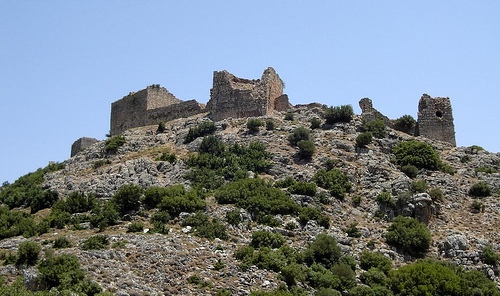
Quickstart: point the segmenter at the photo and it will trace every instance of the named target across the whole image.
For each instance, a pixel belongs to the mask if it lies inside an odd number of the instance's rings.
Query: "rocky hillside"
[[[207,171],[197,170],[192,157],[198,153],[204,138],[200,136],[187,144],[186,138],[189,132],[210,120],[204,114],[168,122],[161,126],[152,126],[133,129],[123,133],[124,141],[114,149],[107,140],[97,143],[64,162],[64,168],[45,174],[42,189],[57,193],[59,198],[65,199],[75,192],[95,195],[99,201],[114,200],[124,185],[135,184],[143,188],[166,187],[181,184],[186,190],[199,189],[203,197],[201,212],[208,216],[204,223],[215,223],[225,230],[225,235],[203,235],[198,225],[186,223],[194,214],[182,211],[178,213],[172,212],[162,231],[156,231],[151,218],[168,208],[163,202],[147,207],[144,199],[115,223],[98,226],[84,219],[76,226],[68,223],[31,237],[14,236],[0,241],[1,249],[15,253],[22,241],[29,240],[39,242],[44,250],[51,249],[55,238],[66,237],[71,243],[70,247],[55,250],[55,254],[73,254],[77,256],[87,277],[115,295],[246,295],[259,290],[272,291],[287,283],[292,291],[299,289],[305,294],[313,295],[323,287],[337,287],[333,285],[319,285],[313,280],[296,276],[297,283],[291,283],[284,270],[245,261],[240,251],[244,247],[256,243],[252,233],[263,231],[279,235],[285,239],[282,243],[298,253],[308,249],[319,234],[325,233],[335,238],[343,258],[354,258],[355,282],[343,288],[345,295],[360,295],[346,290],[365,283],[360,258],[363,251],[378,252],[391,259],[394,268],[414,263],[420,257],[452,261],[467,270],[479,270],[496,283],[500,283],[496,263],[484,259],[484,248],[496,250],[500,247],[500,236],[497,231],[500,225],[500,154],[489,153],[478,147],[454,147],[446,143],[413,136],[388,128],[380,138],[374,137],[370,143],[360,145],[358,136],[364,132],[362,117],[355,115],[350,122],[324,124],[325,106],[312,104],[293,108],[293,113],[276,113],[272,116],[259,118],[252,126],[247,119],[228,119],[215,123],[214,136],[227,147],[246,147],[254,142],[260,142],[268,153],[268,167],[252,170],[240,164],[246,172],[213,177],[210,186],[201,186],[198,178]],[[227,202],[222,188],[242,178],[263,179],[269,188],[278,189],[296,204],[281,213],[253,208],[242,202]],[[392,243],[386,237],[395,217],[400,215],[411,217],[424,223],[430,231],[432,240],[422,256]],[[415,176],[404,171],[393,150],[398,144],[414,140],[429,144],[439,156],[441,168],[419,168]],[[4,263],[0,268],[1,274],[11,282],[18,276],[24,276],[28,285],[39,273],[37,266],[25,267]],[[320,180],[319,172],[342,172],[350,186],[341,193]],[[307,152],[312,150],[290,144],[290,137],[299,127],[306,127],[315,150],[309,158]],[[81,248],[87,239],[97,235],[106,235],[110,241],[107,247],[96,249]],[[485,183],[491,194],[479,197],[469,190],[480,181]],[[42,220],[50,217],[55,208],[34,212],[35,219]],[[303,268],[313,268],[304,256],[296,262]],[[322,127],[311,129],[312,118],[320,119]],[[305,208],[317,209],[319,214],[309,215]],[[235,223],[228,218],[236,210],[238,214]],[[130,231],[130,225],[141,226],[139,232]],[[85,214],[93,216],[93,209]]]

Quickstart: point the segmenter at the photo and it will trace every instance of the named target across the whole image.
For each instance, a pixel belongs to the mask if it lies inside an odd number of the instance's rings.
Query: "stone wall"
[[[71,157],[75,156],[78,152],[98,142],[98,140],[94,138],[85,137],[81,137],[83,138],[80,138],[73,143],[71,147]]]
[[[110,135],[119,134],[131,128],[156,124],[177,118],[190,116],[204,111],[204,106],[197,103],[193,103],[192,101],[184,102],[178,99],[165,88],[155,84],[135,93],[132,93],[113,103],[111,107],[111,112]]]
[[[428,94],[423,94],[419,102],[418,109],[418,118],[417,122],[416,135],[424,136],[425,137],[446,142],[456,146],[454,123],[453,119],[451,103],[449,98],[445,97],[439,97],[431,98]]]
[[[273,68],[269,67],[264,72],[261,78],[252,80],[239,78],[230,73],[225,70],[221,71],[214,71],[213,86],[210,92],[211,96],[206,108],[211,111],[211,116],[213,120],[218,121],[229,117],[236,118],[262,116],[270,114],[275,110],[280,111],[286,111],[290,106],[287,96],[283,96],[283,82]]]

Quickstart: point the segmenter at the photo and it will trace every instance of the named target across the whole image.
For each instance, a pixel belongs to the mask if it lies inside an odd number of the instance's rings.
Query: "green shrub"
[[[80,247],[83,250],[91,250],[106,249],[109,244],[109,236],[107,235],[96,235],[89,238],[82,243]]]
[[[481,202],[477,200],[474,200],[471,204],[471,210],[474,212],[484,212],[485,208],[485,205]]]
[[[351,105],[341,105],[343,106],[330,107],[325,110],[325,115],[324,113],[325,120],[327,124],[332,124],[340,122],[344,122],[346,123],[351,121],[354,115],[354,113],[353,109]]]
[[[396,145],[393,149],[394,154],[396,163],[401,166],[412,165],[418,168],[430,169],[431,170],[436,170],[440,167],[441,163],[439,156],[439,154],[435,151],[433,147],[426,143],[413,140],[409,141],[401,142]]]
[[[326,215],[322,213],[316,208],[309,206],[302,208],[299,215],[299,221],[302,225],[306,225],[308,221],[313,220],[315,220],[318,224],[318,225],[322,226],[327,229],[328,229],[330,225],[330,221],[328,215]]]
[[[380,286],[386,286],[387,284],[387,276],[384,272],[377,268],[371,267],[365,272],[360,275],[360,279],[362,283],[367,285],[371,287]],[[388,294],[383,294],[386,295]]]
[[[203,196],[198,190],[192,189],[188,191],[185,189],[183,185],[178,184],[169,187],[167,194],[163,196],[162,200],[159,205],[160,210],[167,212],[171,216],[176,217],[182,212],[194,212],[205,209],[206,205],[205,201],[203,200]]]
[[[123,146],[126,142],[126,140],[124,136],[120,135],[116,135],[112,136],[105,141],[105,148],[106,153],[116,153],[119,147]]]
[[[159,122],[158,124],[157,131],[155,132],[159,133],[163,133],[166,129],[165,123],[163,122]]]
[[[223,141],[217,137],[213,135],[211,135],[203,138],[198,150],[201,153],[206,153],[210,154],[214,156],[218,156],[222,154],[225,150],[225,145]]]
[[[39,254],[41,250],[41,246],[37,243],[32,241],[25,241],[19,244],[19,248],[17,254],[17,260],[16,264],[21,265],[33,266],[37,263]]]
[[[283,280],[288,286],[292,286],[297,284],[297,282],[301,282],[305,280],[307,268],[304,265],[295,263],[292,263],[285,266],[281,269],[281,273],[280,273]]]
[[[317,190],[317,186],[315,183],[300,181],[293,183],[288,189],[293,194],[298,194],[302,195],[313,196],[316,194]]]
[[[54,241],[53,247],[56,249],[68,248],[72,247],[72,243],[71,242],[68,238],[60,236],[61,237],[57,237]]]
[[[239,209],[234,209],[234,210],[227,212],[225,218],[226,216],[226,221],[231,225],[236,226],[240,224],[243,220]]]
[[[348,264],[342,263],[338,263],[340,264],[336,264],[330,269],[333,275],[338,277],[340,281],[339,286],[333,288],[337,288],[337,290],[347,290],[355,286],[356,280],[356,276],[354,271]]]
[[[271,119],[267,119],[269,120],[266,120],[266,130],[271,131],[269,130],[274,130],[276,126],[275,122]]]
[[[317,118],[318,117],[313,117],[310,121],[311,124],[310,128],[313,129],[317,129],[321,127],[321,123],[322,123],[321,119]]]
[[[198,212],[193,215],[191,215],[185,218],[182,223],[183,226],[190,226],[194,227],[194,232],[197,236],[206,238],[211,239],[219,238],[224,240],[228,238],[227,230],[225,226],[216,219],[210,220],[208,216],[202,212]]]
[[[148,209],[156,208],[161,201],[163,197],[169,194],[169,188],[164,187],[152,186],[152,187],[145,188],[143,197],[141,199],[142,204],[144,204]]]
[[[351,200],[352,205],[356,207],[360,205],[362,200],[362,197],[359,195],[355,195],[357,196],[353,196]]]
[[[157,161],[166,161],[173,164],[176,163],[177,159],[176,155],[167,151],[164,151],[160,156],[155,159]]]
[[[337,263],[341,256],[341,250],[338,244],[336,239],[332,236],[324,234],[319,234],[313,242],[309,244],[309,245],[303,254],[305,262],[310,265],[313,263],[317,263],[321,264],[327,268],[331,267],[336,263]]]
[[[255,118],[251,118],[247,120],[247,122],[246,126],[250,133],[256,133],[259,131],[260,127],[265,125],[265,124],[262,120]]]
[[[299,148],[299,157],[302,159],[311,159],[316,150],[315,144],[312,141],[308,140],[302,140],[297,143],[297,147]]]
[[[287,112],[285,115],[284,120],[289,121],[293,121],[294,119],[294,113],[290,112]]]
[[[363,251],[360,255],[359,261],[360,267],[364,270],[368,271],[372,268],[375,268],[381,271],[387,275],[392,268],[392,260],[381,253],[367,251]]]
[[[134,211],[138,211],[140,207],[140,201],[144,192],[144,190],[141,186],[133,184],[126,184],[121,187],[114,195],[111,200],[115,204],[118,211],[122,216],[126,214]]]
[[[410,115],[403,115],[403,116],[395,120],[394,125],[395,129],[412,135],[416,126],[416,120]]]
[[[258,249],[262,247],[276,248],[280,248],[285,243],[285,239],[281,234],[277,233],[273,233],[266,231],[254,231],[256,232],[252,232],[252,240],[250,245],[255,248]]]
[[[90,218],[90,225],[93,227],[98,227],[102,230],[108,226],[117,224],[120,219],[120,215],[115,204],[111,201],[108,201],[103,204],[99,206],[97,206],[93,209],[92,214]]]
[[[469,195],[476,197],[486,197],[491,195],[491,191],[487,183],[483,181],[481,181],[479,182],[474,184],[468,191]]]
[[[275,187],[280,188],[288,188],[295,184],[296,182],[294,178],[290,176],[288,176],[283,179],[277,180],[274,184]]]
[[[104,160],[101,159],[101,160],[94,161],[92,165],[93,169],[97,169],[98,168],[106,165],[111,164],[111,160],[108,159]]]
[[[389,277],[390,289],[397,295],[495,295],[500,295],[496,285],[486,277],[483,273],[476,271],[465,272],[462,268],[446,263],[428,259],[426,260],[420,260],[412,264],[404,266],[390,272]]]
[[[313,177],[314,182],[319,186],[325,189],[329,190],[330,194],[334,197],[340,199],[344,199],[345,195],[351,191],[352,186],[347,176],[341,171],[337,169],[334,169],[327,171],[323,169],[319,169]]]
[[[358,227],[357,228],[358,223],[356,222],[352,222],[354,223],[349,224],[345,231],[349,237],[353,237],[358,238],[362,235]]]
[[[500,254],[499,254],[495,251],[491,245],[487,245],[489,246],[484,247],[481,253],[480,258],[483,263],[491,265],[495,267],[497,267],[500,261]]]
[[[371,132],[374,137],[379,138],[384,138],[386,135],[386,126],[384,120],[380,119],[374,119],[376,120],[368,121],[364,121],[361,128],[365,132]]]
[[[35,171],[20,177],[13,184],[4,183],[0,191],[0,203],[7,205],[11,209],[18,207],[31,206],[34,204],[38,204],[42,206],[50,206],[56,200],[52,199],[44,204],[44,197],[53,198],[55,194],[51,193],[46,195],[45,190],[41,188],[44,181],[44,176],[48,173],[60,170],[64,168],[64,163],[51,163],[44,168],[41,168]],[[39,205],[38,208],[42,208]]]
[[[405,165],[401,167],[401,171],[405,174],[410,178],[413,179],[417,176],[419,171],[417,167],[413,165]]]
[[[59,198],[59,194],[55,191],[49,190],[45,190],[37,194],[35,194],[28,199],[27,204],[30,208],[30,212],[33,214],[43,209],[50,208]]]
[[[292,146],[297,146],[298,142],[301,141],[306,141],[310,140],[310,130],[304,127],[299,127],[295,129],[294,130],[294,131],[289,135],[288,140]]]
[[[37,228],[37,226],[33,218],[33,216],[25,212],[17,210],[9,210],[6,206],[0,205],[0,239],[21,235],[25,237],[30,237],[35,235],[40,234]]]
[[[475,169],[475,172],[480,172],[488,174],[497,173],[498,171],[497,169],[490,167],[479,167]]]
[[[97,205],[97,200],[95,196],[91,194],[86,195],[82,192],[73,192],[64,200],[59,200],[52,206],[52,210],[58,210],[72,214],[76,213],[80,213],[87,212],[93,209]]]
[[[426,225],[413,218],[399,216],[394,219],[392,223],[388,228],[385,236],[387,243],[396,247],[402,251],[413,256],[420,257],[424,255],[428,250],[430,246],[432,238],[429,230]]]
[[[470,161],[471,159],[472,158],[468,155],[465,155],[460,158],[461,163],[466,163]]]
[[[52,256],[47,258],[38,265],[39,274],[38,278],[40,285],[48,290],[52,288],[56,288],[61,291],[66,290],[77,292],[79,292],[85,295],[95,295],[101,292],[101,288],[95,283],[85,279],[84,272],[81,268],[78,258],[74,255],[67,254],[63,254],[59,256]]]
[[[141,222],[133,222],[127,226],[127,231],[128,233],[132,233],[143,232],[144,230],[144,224]]]
[[[425,180],[415,180],[417,181],[413,181],[411,185],[411,191],[414,193],[425,193],[430,188]]]
[[[266,215],[259,215],[257,218],[256,222],[259,224],[266,225],[272,227],[277,227],[281,226],[281,222],[273,215],[269,214],[264,214]]]
[[[199,137],[206,136],[215,133],[216,129],[214,122],[210,121],[205,121],[200,124],[196,127],[193,127],[189,129],[188,133],[185,138],[184,143],[185,144],[187,144],[191,142],[195,139]]]
[[[299,208],[297,204],[287,195],[282,190],[273,187],[268,183],[261,179],[256,178],[254,179],[243,179],[231,182],[222,186],[214,192],[214,196],[217,202],[223,204],[233,204],[250,212],[253,217],[257,218],[262,215],[273,214],[292,214],[297,212]]]
[[[356,137],[356,145],[359,147],[363,148],[370,144],[372,141],[372,133],[370,132],[363,132]]]
[[[212,150],[206,149],[208,152],[202,150],[197,154],[191,155],[187,161],[188,166],[193,169],[184,177],[192,181],[194,186],[200,188],[213,189],[217,188],[224,183],[224,180],[235,180],[245,178],[248,171],[259,173],[267,172],[271,165],[269,161],[271,154],[265,150],[265,145],[260,142],[250,142],[247,147],[237,144],[226,146],[224,144],[225,149],[221,146],[213,150],[215,144],[207,145],[207,147],[212,147]]]
[[[432,200],[437,201],[442,201],[444,198],[444,194],[442,190],[438,188],[432,188],[429,192],[430,197],[431,195]]]

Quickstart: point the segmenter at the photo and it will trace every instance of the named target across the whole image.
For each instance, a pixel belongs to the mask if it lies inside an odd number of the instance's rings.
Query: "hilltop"
[[[98,287],[114,295],[261,295],[259,291],[282,291],[271,295],[361,295],[414,295],[406,285],[412,281],[409,268],[421,263],[420,288],[427,286],[431,294],[468,295],[499,295],[498,261],[500,210],[500,154],[487,152],[479,146],[455,147],[454,131],[447,120],[445,133],[431,134],[442,139],[415,136],[416,121],[407,116],[390,120],[373,108],[370,100],[362,99],[362,115],[354,114],[351,106],[330,107],[318,104],[291,106],[280,91],[272,91],[281,101],[279,109],[272,99],[263,112],[253,116],[243,107],[240,113],[231,113],[213,102],[191,114],[152,124],[137,122],[139,126],[116,130],[104,141],[81,141],[70,159],[37,171],[1,188],[2,222],[0,230],[2,251],[0,271],[8,284],[22,276],[21,285],[34,289],[71,290],[90,295],[97,294]],[[58,271],[66,278],[58,279],[46,265],[64,254],[76,256],[81,274],[71,277],[68,270]],[[242,87],[262,87],[261,81],[233,79]],[[26,258],[19,255],[35,253],[37,247],[26,248],[27,241],[36,243],[42,251],[39,256]],[[243,92],[249,101],[261,91]],[[184,104],[169,94],[168,104]],[[441,118],[448,116],[446,112],[431,114]],[[432,283],[436,277],[449,285]],[[147,91],[165,93],[156,86]],[[420,261],[422,257],[440,261]],[[215,108],[224,112],[214,115]],[[131,93],[125,101],[133,101]]]

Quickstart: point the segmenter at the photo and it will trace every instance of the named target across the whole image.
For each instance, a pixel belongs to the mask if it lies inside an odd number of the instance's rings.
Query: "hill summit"
[[[391,120],[375,109],[370,99],[360,100],[362,114],[356,115],[350,105],[330,106],[315,104],[290,106],[279,79],[278,87],[265,88],[267,76],[280,78],[269,67],[260,80],[245,80],[223,71],[214,73],[214,81],[225,81],[226,86],[211,91],[212,97],[207,106],[181,101],[158,85],[128,96],[118,104],[137,104],[138,109],[112,107],[111,133],[105,141],[84,140],[67,161],[47,167],[1,187],[2,217],[24,217],[17,220],[4,218],[0,234],[4,262],[0,269],[9,283],[21,276],[23,287],[33,290],[69,291],[89,295],[102,291],[115,295],[422,295],[498,295],[499,228],[500,155],[486,151],[479,146],[456,147],[450,99],[421,96],[417,121],[407,114]],[[60,266],[60,274],[75,274],[73,269],[64,269],[75,257],[82,275],[65,281],[50,272]],[[24,259],[26,242],[39,247],[36,258]],[[185,110],[188,114],[176,113],[171,110]],[[240,106],[236,97],[245,98]]]

